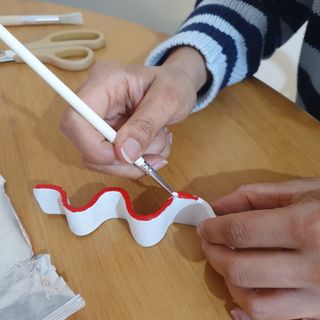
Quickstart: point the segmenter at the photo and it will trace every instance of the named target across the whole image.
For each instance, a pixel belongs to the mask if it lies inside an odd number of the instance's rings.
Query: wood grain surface
[[[70,196],[73,205],[83,205],[100,189],[107,186],[123,187],[131,194],[136,211],[145,214],[160,207],[167,195],[147,177],[139,181],[107,176],[84,168],[80,154],[62,134],[58,129],[59,118],[67,106],[48,86],[25,65],[9,63],[0,65],[0,172],[7,180],[7,189],[18,214],[30,237],[36,253],[48,252],[59,272],[75,292],[80,293],[86,302],[86,307],[70,318],[75,320],[180,319],[230,319],[228,312],[232,306],[232,301],[221,277],[210,268],[202,255],[200,243],[194,228],[180,225],[172,226],[160,244],[151,248],[141,248],[133,240],[124,221],[116,220],[107,222],[91,235],[84,237],[75,237],[69,230],[64,216],[47,216],[42,214],[32,195],[32,187],[38,183],[51,183],[63,186]],[[161,171],[162,176],[177,190],[192,193],[210,201],[231,191],[242,183],[266,181],[279,181],[302,176],[320,175],[320,127],[318,122],[284,98],[256,80],[253,79],[224,90],[210,107],[192,116],[183,123],[170,128],[174,134],[174,143],[168,166]],[[86,28],[95,28],[105,33],[107,44],[105,49],[96,52],[97,59],[105,59],[125,63],[142,63],[150,50],[162,39],[162,35],[138,25],[105,15],[83,11]],[[72,12],[74,8],[24,0],[0,1],[0,14],[53,13]],[[41,26],[35,27],[11,27],[11,31],[23,42],[33,41],[54,31],[70,29],[75,26]],[[77,73],[63,71],[50,67],[66,84],[75,89],[86,79],[88,71]]]

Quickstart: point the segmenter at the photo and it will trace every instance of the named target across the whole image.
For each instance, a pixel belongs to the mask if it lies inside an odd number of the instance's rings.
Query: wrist
[[[203,87],[208,80],[209,76],[206,67],[205,61],[201,53],[196,49],[186,46],[182,46],[184,47],[179,47],[173,50],[171,54],[167,58],[163,64],[167,66],[171,65],[181,70],[191,81],[197,93],[202,87]]]

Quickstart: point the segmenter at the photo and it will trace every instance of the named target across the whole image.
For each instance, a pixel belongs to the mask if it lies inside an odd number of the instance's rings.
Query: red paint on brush
[[[135,212],[134,207],[133,209],[132,201],[127,191],[121,188],[114,187],[110,188],[105,188],[99,191],[86,205],[79,207],[74,207],[68,203],[67,193],[64,189],[60,187],[55,185],[39,184],[34,187],[36,189],[45,189],[54,190],[60,193],[63,206],[72,212],[76,213],[85,211],[94,206],[101,196],[108,192],[117,192],[121,193],[126,205],[127,210],[132,217],[140,221],[149,221],[161,215],[172,203],[174,198],[170,197],[160,209],[153,213],[146,215],[141,215]],[[178,197],[179,198],[183,199],[198,200],[198,197],[185,193],[177,193]]]

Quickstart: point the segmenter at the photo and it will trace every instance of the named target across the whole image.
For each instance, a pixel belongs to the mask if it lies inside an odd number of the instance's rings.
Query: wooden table
[[[36,253],[48,252],[57,268],[75,292],[79,292],[86,301],[86,307],[71,318],[79,320],[174,319],[230,319],[227,312],[232,304],[222,279],[205,262],[194,228],[180,225],[172,226],[160,244],[148,249],[139,247],[132,238],[124,221],[109,221],[92,234],[82,238],[74,236],[69,230],[64,216],[49,217],[42,214],[32,195],[32,187],[37,183],[53,183],[63,186],[68,192],[74,205],[84,204],[101,188],[107,186],[118,186],[127,189],[134,200],[134,207],[141,213],[151,212],[162,204],[166,196],[148,177],[136,182],[108,176],[85,169],[82,164],[80,154],[58,130],[59,119],[66,105],[52,90],[25,65],[7,64],[1,65],[0,90],[0,172],[7,180],[7,191],[31,239]],[[242,183],[265,181],[279,181],[298,176],[312,176],[320,174],[320,124],[284,98],[256,80],[253,79],[224,90],[210,108],[192,116],[184,123],[171,128],[174,133],[174,144],[168,167],[160,172],[175,189],[199,195],[207,200],[211,200],[229,192]],[[125,63],[141,63],[162,36],[141,26],[104,15],[84,11],[85,27],[96,28],[104,32],[107,40],[106,48],[97,52],[97,57]],[[71,12],[71,8],[43,3],[37,3],[24,0],[1,1],[0,14]],[[32,41],[51,32],[75,27],[67,26],[48,26],[44,27],[17,27],[9,29],[22,41]],[[75,90],[85,79],[88,72],[74,73],[62,71],[52,67],[55,73]]]

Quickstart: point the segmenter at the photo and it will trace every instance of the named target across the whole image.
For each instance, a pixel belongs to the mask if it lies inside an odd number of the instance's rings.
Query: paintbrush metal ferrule
[[[174,197],[177,195],[165,180],[158,174],[156,170],[154,170],[150,164],[146,161],[145,160],[141,163],[135,163],[138,168],[139,168],[154,180],[162,187],[167,191]]]

